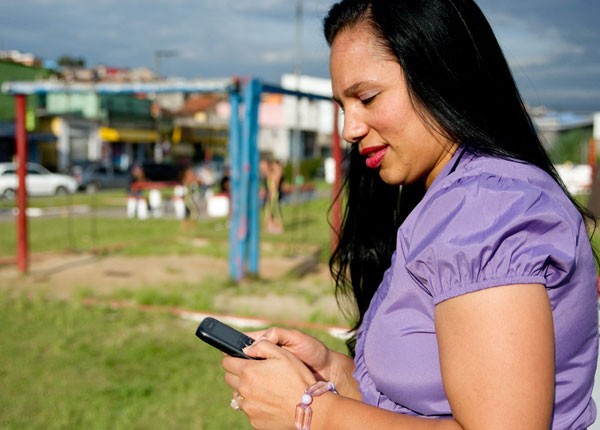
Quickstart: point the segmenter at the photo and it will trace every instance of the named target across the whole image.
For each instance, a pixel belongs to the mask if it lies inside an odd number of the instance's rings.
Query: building
[[[331,136],[333,131],[334,117],[333,101],[321,100],[311,100],[289,96],[283,96],[283,127],[286,131],[287,149],[281,149],[278,153],[281,159],[295,161],[313,158],[325,158],[331,154]],[[332,97],[331,80],[308,76],[297,76],[293,74],[284,74],[281,79],[281,86],[286,89],[328,97]]]
[[[127,168],[134,160],[154,159],[154,144],[160,141],[158,137],[156,120],[152,115],[153,102],[144,95],[139,96],[123,94],[103,94],[92,91],[83,91],[79,92],[53,92],[47,94],[42,118],[44,123],[56,138],[55,154],[58,170],[68,170],[72,165],[92,161],[99,161]],[[49,153],[48,158],[53,157]]]
[[[15,116],[15,104],[14,97],[6,94],[0,93],[0,162],[11,161],[15,153],[15,142],[14,138],[15,130],[14,126]],[[13,61],[12,57],[4,56],[4,59],[0,59],[0,85],[5,82],[17,80],[24,81],[33,81],[43,79],[48,79],[54,75],[52,71],[39,66],[36,64],[28,65]],[[28,108],[26,116],[26,128],[29,134],[32,161],[40,161],[40,151],[43,149],[45,141],[48,136],[38,130],[38,120],[37,113],[39,108],[44,102],[43,96],[33,95],[27,97],[27,104]]]
[[[136,161],[177,160],[186,164],[195,164],[215,158],[227,161],[230,114],[229,91],[226,86],[217,85],[215,91],[195,91],[192,87],[200,81],[182,81],[180,86],[173,80],[155,80],[145,71],[100,67],[92,69],[72,68],[61,70],[60,81],[57,76],[54,88],[48,91],[40,90],[38,95],[28,97],[28,117],[32,122],[28,129],[30,158],[43,164],[53,170],[68,171],[73,165],[91,161],[100,161],[126,168]],[[332,101],[264,92],[262,96],[259,111],[259,151],[285,163],[329,156],[334,113]],[[331,97],[331,85],[329,80],[307,76],[283,75],[280,85],[282,89]],[[174,82],[173,91],[146,91],[118,93],[108,93],[97,90],[105,83],[120,84],[133,88],[138,84],[160,87]],[[4,135],[10,137],[11,146],[4,148],[4,159],[10,159],[14,154],[14,114],[6,119]],[[5,81],[45,80],[48,74],[18,73],[6,76]],[[4,102],[14,104],[12,95],[3,94]]]
[[[547,150],[551,150],[556,144],[562,134],[569,131],[579,129],[589,129],[591,133],[593,122],[593,115],[587,115],[570,112],[565,112],[551,111],[544,108],[528,109],[534,123]]]

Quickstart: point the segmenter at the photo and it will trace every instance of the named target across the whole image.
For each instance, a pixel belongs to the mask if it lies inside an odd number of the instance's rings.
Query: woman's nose
[[[344,118],[342,134],[343,139],[350,143],[356,143],[363,139],[368,132],[368,127],[366,123],[357,115],[351,112],[346,111],[344,114]]]

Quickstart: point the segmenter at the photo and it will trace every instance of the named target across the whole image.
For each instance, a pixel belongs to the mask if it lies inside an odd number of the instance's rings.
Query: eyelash
[[[375,94],[375,95],[367,97],[363,99],[358,98],[360,102],[363,106],[367,106],[371,104],[377,96],[379,94]],[[344,108],[341,103],[338,102],[342,114],[344,114],[345,113]]]
[[[367,106],[373,102],[377,95],[376,93],[375,95],[367,97],[368,98],[362,99],[360,100],[361,104],[365,106]]]

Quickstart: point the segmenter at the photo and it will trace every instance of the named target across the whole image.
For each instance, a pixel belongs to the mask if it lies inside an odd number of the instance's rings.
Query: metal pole
[[[246,264],[249,260],[250,248],[250,236],[249,232],[251,213],[250,181],[251,159],[252,148],[256,146],[256,142],[258,123],[258,104],[260,96],[260,84],[258,80],[252,79],[247,85],[244,90],[244,120],[242,126],[242,135],[240,156],[241,160],[241,168],[240,173],[241,177],[240,186],[240,211],[241,215],[240,224],[238,228],[238,242],[241,249],[242,260],[246,269]],[[259,269],[253,267],[255,274]]]
[[[300,187],[303,182],[300,177],[300,164],[303,157],[301,129],[301,99],[298,95],[295,99],[295,122],[292,134],[291,156],[292,166],[292,176],[291,180],[292,188],[292,199],[295,206],[294,212],[295,224],[300,225],[301,223],[299,211],[301,210],[300,199]],[[302,55],[302,28],[303,6],[303,0],[297,0],[295,12],[296,21],[295,50],[295,63],[294,70],[296,91],[301,93]],[[297,237],[298,242],[302,241],[303,237]],[[302,229],[298,228],[295,230],[300,234]]]
[[[18,186],[16,196],[16,205],[18,210],[17,219],[17,266],[21,272],[27,272],[29,264],[29,253],[27,215],[26,213],[27,205],[26,173],[27,169],[27,138],[25,122],[26,122],[26,96],[18,93],[15,97],[15,129],[16,151],[16,157],[18,180]]]
[[[334,231],[332,235],[331,245],[332,251],[336,247],[341,229],[342,207],[342,203],[340,193],[342,185],[342,161],[343,157],[342,152],[338,121],[339,112],[339,108],[338,104],[334,102],[334,118],[332,138],[332,154],[335,161],[335,177],[332,191],[333,205],[331,215],[331,220]]]
[[[177,51],[168,49],[159,49],[154,52],[155,56],[155,69],[156,79],[160,80],[161,78],[162,80],[161,71],[162,73],[161,66],[161,59],[163,58],[172,57],[177,55]]]
[[[259,190],[259,170],[260,156],[258,146],[258,117],[260,100],[260,96],[262,91],[261,84],[258,80],[252,79],[249,85],[251,94],[250,105],[246,102],[246,120],[249,124],[249,137],[247,142],[249,154],[248,160],[249,164],[248,210],[248,272],[254,275],[258,275],[259,271],[260,213]]]
[[[240,149],[241,145],[240,136],[240,122],[239,113],[240,95],[236,89],[230,93],[230,103],[229,144],[230,170],[230,218],[229,241],[229,257],[230,275],[233,280],[238,281],[243,277],[243,264],[241,252],[238,239],[238,233],[240,226],[241,218],[240,205],[241,195],[240,191],[241,187],[241,178],[240,174],[241,168]]]
[[[597,171],[596,148],[596,141],[593,137],[589,139],[588,146],[588,164],[590,165],[592,172],[592,181],[594,177],[595,178]]]

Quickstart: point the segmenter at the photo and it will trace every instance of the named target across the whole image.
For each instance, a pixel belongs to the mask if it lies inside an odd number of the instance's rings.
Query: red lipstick
[[[363,148],[360,150],[360,154],[366,157],[365,163],[367,167],[373,169],[378,168],[381,164],[389,145],[380,145],[378,146],[372,146]]]

